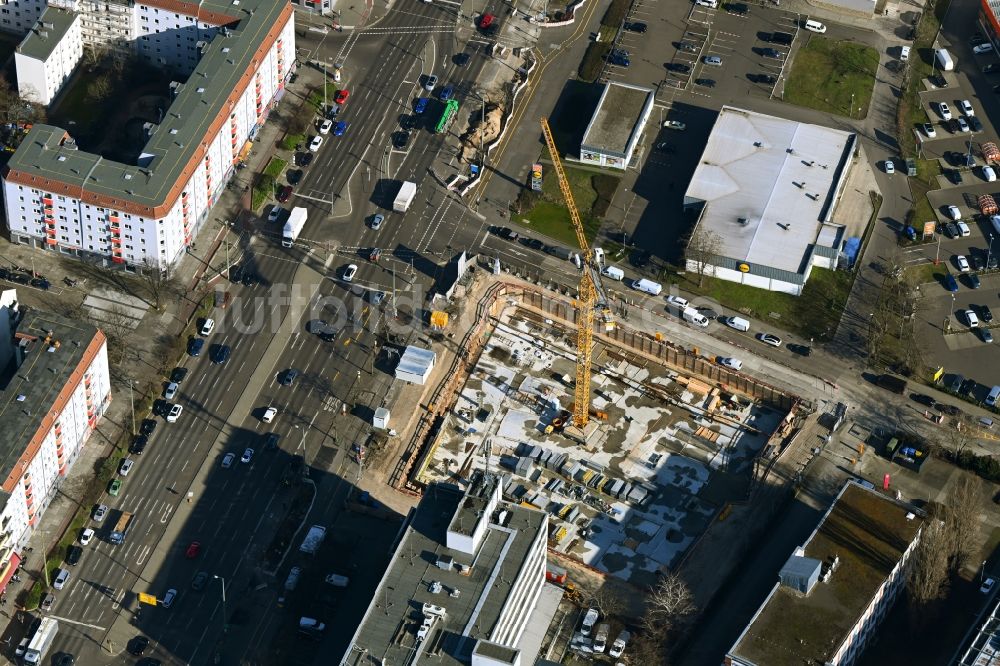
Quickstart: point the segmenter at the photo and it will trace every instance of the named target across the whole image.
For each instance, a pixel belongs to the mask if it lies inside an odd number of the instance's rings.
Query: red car
[[[287,202],[291,195],[294,188],[290,185],[286,185],[281,188],[277,196],[277,200],[281,203]]]
[[[194,540],[188,547],[186,551],[186,557],[189,559],[194,559],[198,554],[200,550],[200,542]]]
[[[481,30],[485,30],[489,28],[493,23],[495,19],[494,15],[488,13],[480,16],[479,22],[479,27]]]
[[[339,105],[344,104],[347,100],[350,94],[348,89],[342,89],[338,90],[334,98],[334,102]]]

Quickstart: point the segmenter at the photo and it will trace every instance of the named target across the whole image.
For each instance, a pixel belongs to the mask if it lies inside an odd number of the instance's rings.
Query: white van
[[[999,398],[1000,400],[1000,385],[997,385],[992,387],[992,388],[985,400],[985,404],[990,407],[995,407]]]
[[[749,330],[750,324],[748,320],[738,317],[728,317],[724,319],[725,324],[736,330],[743,332],[747,332]]]
[[[598,267],[604,267],[605,263],[605,254],[602,248],[596,247],[592,249],[593,257],[595,262]]]
[[[623,280],[624,276],[624,271],[618,267],[612,266],[608,266],[601,269],[601,274],[606,277],[613,280],[619,281]]]
[[[701,6],[712,8],[718,8],[718,0],[695,0],[695,4]]]
[[[662,285],[644,278],[634,281],[631,286],[636,290],[656,296],[658,296],[662,291]]]
[[[709,319],[693,308],[685,308],[682,313],[682,316],[685,321],[700,327],[707,327],[709,324]]]
[[[899,60],[903,62],[907,62],[911,51],[911,46],[902,46],[900,52]]]
[[[803,25],[805,29],[819,34],[825,33],[827,29],[825,25],[817,21],[813,20],[806,20]]]
[[[575,265],[577,269],[582,269],[583,265],[582,260],[579,253],[573,253],[570,259],[571,262]]]

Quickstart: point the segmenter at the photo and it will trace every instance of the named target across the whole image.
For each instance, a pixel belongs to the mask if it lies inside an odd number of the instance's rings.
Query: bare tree
[[[948,536],[941,521],[932,518],[925,524],[920,539],[914,552],[907,582],[911,603],[917,606],[922,606],[939,598],[945,593],[948,579],[948,563],[951,549]]]
[[[172,268],[163,269],[152,264],[147,260],[142,263],[141,274],[143,283],[153,302],[153,308],[160,311],[164,297],[179,294],[180,290]]]
[[[969,429],[969,427],[960,420],[956,420],[954,427],[946,428],[943,439],[945,444],[953,456],[957,459],[971,446],[974,440],[973,434]]]
[[[691,232],[686,241],[686,258],[689,264],[693,264],[695,271],[699,277],[699,287],[704,287],[704,278],[708,270],[722,250],[722,237],[717,233],[699,225]]]
[[[602,616],[619,616],[624,608],[624,604],[620,597],[611,590],[608,585],[603,585],[592,594],[588,602],[589,606],[595,608],[600,612]]]
[[[952,571],[958,571],[969,559],[973,553],[978,527],[978,518],[982,510],[984,487],[980,478],[972,474],[965,473],[950,488],[944,512],[944,530],[951,546],[950,551]]]
[[[115,365],[120,364],[125,359],[125,353],[128,348],[128,339],[135,327],[135,320],[118,304],[112,306],[107,312],[93,322],[97,326],[104,331],[108,341],[108,351],[109,361]]]
[[[112,87],[110,78],[108,74],[100,74],[93,79],[88,85],[87,89],[90,96],[97,100],[102,100],[110,95]]]
[[[676,573],[669,573],[661,578],[646,599],[646,608],[642,621],[643,626],[647,634],[651,636],[662,636],[681,618],[690,614],[696,610],[692,594],[686,585]]]

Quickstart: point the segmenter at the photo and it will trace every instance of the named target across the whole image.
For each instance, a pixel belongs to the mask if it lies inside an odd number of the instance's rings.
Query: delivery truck
[[[26,650],[24,656],[24,662],[27,664],[40,664],[46,653],[51,646],[58,631],[58,624],[56,620],[52,618],[44,618]]]
[[[401,186],[397,195],[393,203],[393,210],[396,212],[406,212],[416,196],[416,185],[414,182],[404,181]]]
[[[307,220],[307,210],[302,207],[294,207],[291,212],[287,222],[284,226],[282,236],[282,246],[287,247],[292,247],[302,230]]]

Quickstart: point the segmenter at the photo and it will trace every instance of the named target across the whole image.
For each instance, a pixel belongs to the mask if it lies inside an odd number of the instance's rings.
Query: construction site
[[[747,503],[770,464],[796,433],[801,420],[797,397],[670,342],[661,335],[634,330],[614,319],[558,159],[555,166],[587,262],[575,300],[517,280],[494,281],[479,301],[475,322],[457,346],[458,355],[433,396],[391,479],[396,488],[418,494],[435,481],[466,485],[477,470],[504,473],[504,499],[549,513],[548,547],[554,555],[641,587],[654,583],[658,575],[677,568],[691,548],[732,502]],[[543,133],[552,144],[548,124],[543,120]]]

